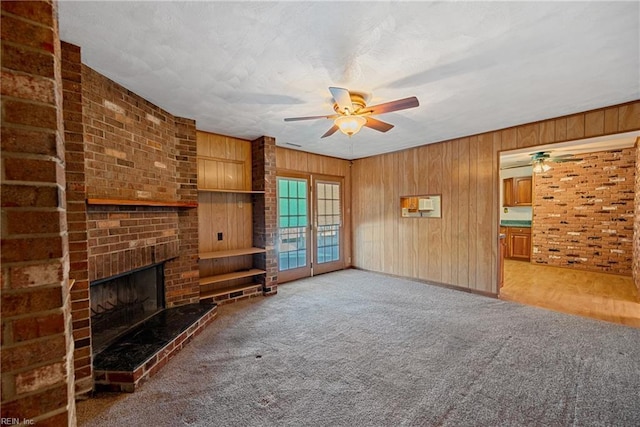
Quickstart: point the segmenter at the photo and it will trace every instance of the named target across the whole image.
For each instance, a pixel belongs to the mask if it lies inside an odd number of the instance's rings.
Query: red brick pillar
[[[640,303],[640,138],[637,138],[635,145],[635,209],[633,241],[633,264],[632,269],[634,281],[637,288],[637,298]]]
[[[93,384],[89,295],[86,190],[84,136],[82,101],[82,68],[80,47],[62,41],[62,63],[63,111],[65,138],[65,168],[70,268],[69,276],[74,282],[71,291],[72,319],[74,342],[74,367],[76,396],[87,394],[93,390]]]
[[[178,210],[178,226],[179,256],[167,262],[165,266],[166,303],[169,307],[198,302],[200,293],[199,280],[198,252],[199,248],[198,223],[198,213],[196,207]],[[176,180],[179,187],[177,192],[180,202],[197,203],[198,198],[197,189],[197,165],[196,124],[194,120],[175,117],[175,127],[177,170]]]
[[[277,294],[277,274],[278,270],[276,250],[275,246],[277,227],[276,182],[276,147],[274,138],[264,136],[252,142],[252,190],[257,191],[264,191],[264,195],[256,193],[253,197],[253,246],[266,248],[266,253],[254,255],[254,266],[267,271],[264,278],[260,277],[263,287],[263,292],[265,296]]]
[[[2,417],[25,419],[44,425],[75,425],[75,409],[73,379],[73,345],[69,283],[69,258],[65,185],[65,164],[62,107],[61,53],[58,31],[56,2],[37,2],[1,1],[2,51],[2,146],[2,242],[1,261],[2,279],[0,288],[2,329]]]

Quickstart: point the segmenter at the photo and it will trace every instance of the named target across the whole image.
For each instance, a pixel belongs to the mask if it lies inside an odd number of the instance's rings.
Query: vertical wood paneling
[[[398,242],[398,224],[397,215],[400,208],[398,186],[393,180],[382,179],[383,196],[384,200],[382,213],[383,219],[383,240],[381,241],[380,250],[382,252],[383,270],[395,274],[399,274],[399,245],[405,242]],[[382,156],[382,167],[381,171],[384,171],[384,175],[398,176],[398,154],[394,153],[387,156]]]
[[[585,137],[591,137],[601,135],[604,133],[604,110],[599,110],[591,112],[585,114]]]
[[[470,184],[470,142],[469,138],[459,138],[458,153],[459,166],[458,171],[458,192],[459,198],[458,233],[457,237],[458,255],[458,281],[457,285],[464,287],[469,287],[469,273],[470,269],[469,258],[470,239],[469,232],[469,211],[470,203],[469,196],[471,191]]]
[[[640,128],[640,102],[637,103],[629,104],[620,107],[619,110],[619,124],[618,122],[619,132],[624,132],[629,131]]]
[[[428,275],[427,279],[442,283],[442,242],[443,238],[442,233],[442,226],[443,218],[429,218],[420,222],[428,223],[428,238],[429,244],[427,248],[428,257],[426,261],[428,264]],[[428,194],[442,194],[443,164],[442,154],[443,144],[433,144],[427,146],[427,152],[428,174],[429,189]]]
[[[468,198],[469,202],[468,209],[468,237],[469,241],[468,248],[468,262],[469,266],[468,277],[468,286],[476,290],[478,286],[477,279],[477,274],[478,270],[477,251],[480,249],[478,239],[480,230],[479,229],[478,201],[485,195],[478,195],[480,181],[478,175],[479,164],[478,157],[479,149],[478,136],[473,136],[469,138],[469,191]]]
[[[604,134],[618,133],[618,125],[619,113],[618,115],[619,107],[613,107],[605,109],[604,126]]]
[[[453,264],[452,243],[451,234],[452,236],[452,180],[448,178],[452,176],[452,160],[453,144],[437,144],[441,146],[441,160],[442,158],[440,191],[442,198],[441,203],[442,217],[439,221],[441,222],[441,241],[440,245],[441,267],[441,274],[440,281],[444,283],[452,283],[451,269]]]
[[[485,292],[497,293],[498,269],[497,271],[499,216],[499,152],[525,146],[533,146],[563,141],[587,134],[595,136],[640,129],[639,102],[633,103],[496,131],[490,133],[429,145],[355,161],[352,173],[353,226],[354,266],[365,269],[444,283]],[[392,210],[388,207],[403,195],[413,195],[439,193],[443,196],[443,219],[401,218],[399,206]],[[397,252],[396,261],[382,260],[390,256],[387,249]]]
[[[533,124],[524,125],[516,128],[517,140],[517,145],[519,148],[533,146],[539,144],[539,126],[538,122]]]
[[[251,190],[251,158],[250,141],[223,136],[206,132],[198,131],[197,136],[198,174],[198,189]]]
[[[493,199],[494,191],[491,191],[493,186],[493,171],[494,165],[493,138],[492,134],[483,134],[478,136],[477,153],[477,173],[476,190],[477,198],[476,202],[477,206],[477,213],[476,220],[477,228],[476,249],[475,253],[476,261],[476,268],[475,281],[476,289],[483,291],[491,291],[485,287],[491,283],[493,264],[492,253],[493,241],[485,236],[496,235],[492,233],[494,221],[492,215],[498,205],[498,201]],[[488,257],[492,261],[486,262]]]
[[[555,125],[556,135],[555,139],[557,142],[564,141],[567,139],[567,119],[566,117],[562,117],[555,120]],[[504,146],[504,138],[503,141],[503,149],[507,149]]]
[[[555,142],[555,121],[551,120],[547,120],[540,123],[539,131],[540,133],[540,144],[547,144]]]
[[[517,139],[517,133],[516,128],[509,128],[501,131],[502,149],[505,150],[515,149],[518,148]]]
[[[585,114],[575,114],[567,117],[567,127],[566,140],[582,139],[585,135]]]
[[[450,176],[451,190],[451,198],[449,206],[449,211],[445,210],[443,214],[449,212],[451,224],[451,233],[444,238],[449,240],[451,264],[450,271],[450,278],[449,284],[460,285],[459,274],[460,269],[459,252],[459,241],[461,237],[459,220],[460,214],[460,174],[459,169],[463,166],[460,161],[460,141],[456,139],[447,144],[451,146],[451,159],[452,163]]]

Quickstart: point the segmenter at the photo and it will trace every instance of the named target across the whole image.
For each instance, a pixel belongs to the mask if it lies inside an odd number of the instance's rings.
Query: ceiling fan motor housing
[[[356,92],[349,92],[350,97],[353,108],[353,111],[349,111],[348,115],[349,114],[356,114],[366,106],[365,97],[363,94]],[[346,111],[341,110],[337,102],[333,106],[334,111],[340,114],[346,114]]]

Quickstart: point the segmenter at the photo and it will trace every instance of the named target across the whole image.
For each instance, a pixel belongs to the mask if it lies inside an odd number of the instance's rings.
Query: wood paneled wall
[[[497,293],[497,273],[499,209],[499,152],[513,149],[636,130],[640,129],[640,100],[630,103],[519,126],[373,157],[356,160],[352,167],[353,245],[353,265],[358,268],[446,284],[487,293]],[[417,194],[442,194],[442,218],[401,218],[400,213],[400,196]]]
[[[251,146],[249,141],[211,133],[198,131],[197,136],[198,178],[198,189],[221,189],[250,191],[252,182],[251,175]]]
[[[353,261],[352,254],[352,229],[351,222],[352,216],[351,209],[352,191],[351,172],[352,166],[350,161],[300,151],[277,147],[276,150],[276,165],[278,174],[293,173],[311,175],[326,175],[344,178],[344,227],[345,239],[344,244],[345,248],[345,266],[351,266]]]

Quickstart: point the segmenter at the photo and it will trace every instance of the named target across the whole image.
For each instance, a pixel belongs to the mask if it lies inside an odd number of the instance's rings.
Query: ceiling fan
[[[334,125],[320,138],[324,138],[332,135],[339,130],[349,136],[356,134],[364,126],[382,132],[386,132],[393,128],[393,125],[376,119],[370,116],[396,111],[412,108],[419,106],[419,100],[415,97],[410,97],[385,103],[372,106],[366,106],[365,96],[361,93],[355,92],[351,92],[347,89],[335,87],[328,87],[333,97],[334,103],[333,108],[336,114],[328,115],[303,117],[285,118],[284,121],[295,121],[321,119],[334,119]]]
[[[531,160],[529,162],[517,164],[501,168],[502,169],[509,169],[522,167],[532,165],[533,167],[532,171],[535,173],[547,172],[551,169],[550,162],[556,163],[582,161],[582,158],[575,158],[573,154],[561,154],[552,156],[550,151],[539,152],[531,153],[530,156]]]

